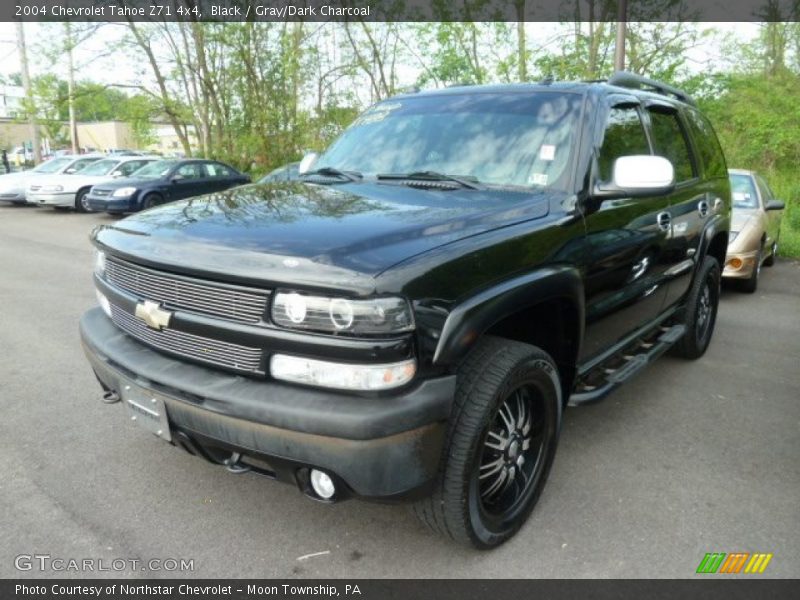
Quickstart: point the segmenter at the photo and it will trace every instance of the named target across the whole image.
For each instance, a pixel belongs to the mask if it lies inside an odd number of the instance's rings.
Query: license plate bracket
[[[171,441],[171,436],[165,400],[161,395],[132,383],[122,385],[121,397],[129,417],[136,423],[165,441]]]

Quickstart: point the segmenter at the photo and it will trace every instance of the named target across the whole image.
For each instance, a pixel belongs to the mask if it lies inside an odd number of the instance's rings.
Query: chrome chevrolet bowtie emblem
[[[159,303],[147,300],[137,304],[134,315],[145,322],[148,327],[155,329],[159,331],[168,326],[173,313],[172,312],[161,309]]]

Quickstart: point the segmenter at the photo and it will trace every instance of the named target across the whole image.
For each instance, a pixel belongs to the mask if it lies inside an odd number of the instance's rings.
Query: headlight
[[[290,382],[342,390],[369,391],[385,390],[401,386],[411,381],[416,372],[416,362],[412,359],[396,363],[377,365],[362,365],[330,362],[280,354],[272,355],[270,363],[270,371],[273,378]]]
[[[106,256],[104,252],[95,249],[94,254],[94,273],[101,277],[105,274],[106,260]]]
[[[414,326],[409,305],[404,299],[393,297],[358,300],[305,295],[294,292],[280,292],[275,294],[272,307],[272,319],[278,325],[289,328],[332,333],[343,333],[369,335],[398,333],[412,330]]]
[[[59,192],[63,191],[63,186],[59,185],[46,185],[41,187],[41,191],[44,192]]]
[[[739,232],[730,231],[729,234],[729,244],[733,243],[733,242],[736,238],[737,237]]]
[[[136,187],[124,187],[116,190],[112,193],[112,197],[125,197],[133,195],[136,191]]]

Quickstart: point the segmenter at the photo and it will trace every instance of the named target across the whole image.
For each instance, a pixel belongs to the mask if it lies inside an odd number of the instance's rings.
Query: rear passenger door
[[[691,283],[695,258],[703,230],[711,208],[706,188],[701,184],[701,174],[695,161],[686,128],[676,106],[665,102],[653,101],[648,103],[647,111],[654,154],[668,158],[675,170],[675,188],[669,198],[669,209],[670,227],[662,258],[665,268],[666,306],[670,306],[685,295]]]
[[[203,164],[207,174],[207,181],[208,191],[222,191],[232,186],[234,183],[232,179],[233,175],[232,171],[224,165],[218,163],[211,162]]]

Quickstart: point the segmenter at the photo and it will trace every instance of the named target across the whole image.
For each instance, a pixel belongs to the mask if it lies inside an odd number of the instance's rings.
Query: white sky
[[[110,24],[105,26],[93,37],[82,43],[76,51],[76,66],[79,78],[104,83],[132,84],[149,80],[150,74],[146,62],[126,56],[131,53],[109,52],[109,43],[119,38],[121,24]],[[698,27],[715,29],[721,34],[707,38],[702,45],[692,49],[687,54],[687,67],[692,71],[701,71],[707,66],[724,60],[720,47],[721,38],[728,33],[747,41],[752,40],[758,33],[759,23],[701,23]],[[45,73],[51,73],[61,78],[66,78],[66,65],[64,61],[52,61],[50,57],[53,35],[60,24],[25,23],[25,31],[32,76]],[[20,67],[16,44],[16,23],[0,22],[0,74],[7,75],[20,71]],[[535,46],[552,37],[559,25],[555,23],[527,23],[529,42]],[[417,73],[408,72],[409,79],[404,85],[411,85]]]

